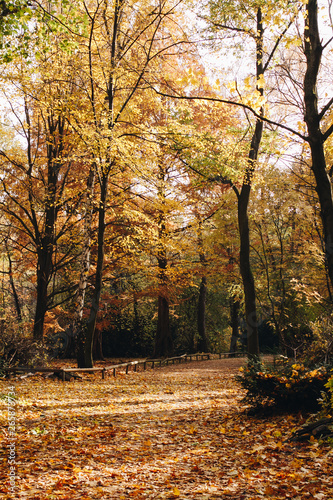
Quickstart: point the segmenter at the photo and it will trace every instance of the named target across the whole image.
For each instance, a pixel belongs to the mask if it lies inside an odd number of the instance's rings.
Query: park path
[[[317,442],[296,445],[287,441],[291,431],[302,420],[302,416],[279,416],[262,419],[246,416],[242,401],[243,393],[233,378],[245,360],[227,359],[189,363],[102,379],[97,375],[73,382],[46,380],[40,376],[14,382],[17,399],[17,431],[16,448],[18,460],[16,497],[11,496],[6,487],[6,467],[2,469],[0,492],[2,498],[45,500],[83,500],[162,499],[173,498],[198,500],[223,499],[247,500],[292,498],[298,500],[309,499],[328,500],[333,498],[332,448],[319,446]],[[5,393],[9,381],[0,381],[1,393]],[[6,432],[6,412],[3,404],[2,423]],[[6,447],[2,455],[6,465]],[[2,437],[5,446],[6,437],[3,432]]]

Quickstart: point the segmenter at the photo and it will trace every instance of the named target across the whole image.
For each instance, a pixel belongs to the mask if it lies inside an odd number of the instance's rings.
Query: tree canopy
[[[63,339],[62,353],[75,355],[80,367],[93,367],[93,358],[104,354],[165,356],[186,351],[244,349],[253,357],[265,348],[294,353],[316,343],[319,357],[333,346],[326,339],[326,325],[331,321],[333,285],[332,110],[331,66],[332,46],[331,4],[314,0],[285,2],[255,0],[194,2],[177,0],[90,0],[55,0],[51,2],[0,2],[1,101],[0,150],[1,174],[0,220],[1,228],[1,316],[20,337],[33,336],[34,341],[49,346]]]

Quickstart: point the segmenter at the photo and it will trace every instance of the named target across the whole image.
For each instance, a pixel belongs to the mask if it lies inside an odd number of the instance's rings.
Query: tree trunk
[[[40,340],[43,338],[43,331],[45,316],[48,309],[48,285],[52,276],[53,264],[52,260],[55,240],[54,236],[56,216],[55,205],[55,191],[56,179],[52,187],[53,194],[46,212],[45,234],[41,239],[39,246],[37,249],[38,260],[37,265],[37,294],[34,327],[34,338]]]
[[[249,357],[258,356],[259,354],[258,327],[256,305],[256,296],[254,280],[250,262],[250,241],[249,230],[248,207],[251,188],[251,181],[255,167],[255,163],[259,148],[263,123],[259,120],[257,120],[255,131],[253,136],[249,158],[249,162],[241,192],[238,201],[238,222],[240,238],[240,270],[244,289],[245,309],[245,316],[247,328],[247,339],[248,353]]]
[[[22,311],[21,307],[20,302],[16,288],[13,276],[13,273],[12,262],[7,240],[6,239],[5,244],[9,267],[8,271],[9,275],[10,285],[12,290],[17,318],[20,323],[22,320]]]
[[[170,331],[169,310],[169,301],[167,297],[160,295],[158,298],[158,319],[157,330],[155,340],[155,344],[154,357],[160,358],[161,357],[168,357],[173,355],[173,342]]]
[[[248,210],[252,181],[256,165],[263,129],[263,120],[257,119],[254,132],[252,137],[248,161],[248,165],[245,174],[241,191],[238,196],[238,222],[240,238],[240,269],[244,290],[246,323],[247,327],[247,339],[248,357],[254,357],[259,356],[258,324],[257,319],[255,286],[250,261],[250,244],[249,227]],[[257,83],[262,78],[264,73],[263,66],[263,30],[261,9],[259,8],[257,12],[256,60],[256,69]],[[263,97],[263,88],[257,85],[257,90]],[[263,109],[261,109],[259,114],[263,114]]]
[[[207,279],[204,275],[201,280],[199,295],[198,306],[198,319],[197,317],[198,325],[198,331],[199,337],[197,345],[198,351],[203,352],[208,352],[209,348],[208,349],[208,344],[206,332],[206,317],[205,319],[206,311],[206,307],[207,285]]]
[[[40,248],[38,251],[37,286],[37,296],[35,314],[33,335],[35,340],[40,340],[43,338],[43,334],[45,315],[47,311],[48,307],[48,285],[50,277],[52,251],[44,250]]]
[[[154,357],[158,358],[172,356],[173,354],[173,341],[170,329],[169,306],[169,296],[166,272],[167,264],[166,251],[163,244],[160,249],[158,258],[159,276],[158,314],[157,329],[155,339]],[[165,228],[163,224],[162,232],[164,232]]]
[[[318,74],[321,62],[323,48],[321,43],[318,26],[318,9],[317,0],[308,0],[306,8],[307,13],[304,34],[304,41],[306,60],[307,65],[304,80],[305,121],[308,129],[308,141],[311,149],[312,165],[312,170],[314,174],[319,201],[321,209],[321,216],[323,227],[325,243],[325,255],[329,278],[333,287],[333,211],[332,190],[331,181],[328,175],[324,149],[324,143],[327,137],[321,131],[320,126],[320,122],[323,116],[318,110],[318,105],[316,89]]]
[[[233,295],[230,299],[230,320],[232,331],[232,333],[230,343],[230,350],[229,348],[230,353],[235,353],[237,350],[237,342],[239,339],[239,319],[240,301],[234,296]]]
[[[85,369],[93,367],[93,351],[94,335],[96,326],[97,316],[99,310],[103,271],[104,259],[104,250],[105,222],[106,206],[108,186],[108,176],[107,174],[102,177],[99,210],[97,254],[97,260],[95,282],[95,286],[92,299],[89,317],[85,328],[84,337],[83,361]]]
[[[96,360],[100,360],[105,361],[105,359],[103,353],[102,336],[102,332],[99,328],[95,328],[94,340],[93,349],[93,358]]]
[[[158,274],[159,287],[158,302],[158,317],[156,334],[155,339],[154,357],[165,357],[173,355],[173,342],[170,330],[169,305],[168,276],[166,272],[168,263],[167,258],[166,244],[167,232],[166,228],[165,205],[166,198],[165,187],[165,172],[162,165],[159,165],[158,179],[159,177],[158,196],[160,204],[158,211],[158,251],[157,258],[159,271]]]
[[[83,312],[88,276],[90,268],[90,257],[92,233],[93,211],[94,186],[95,180],[95,166],[93,165],[89,173],[87,183],[86,194],[84,226],[84,245],[81,260],[81,270],[76,299],[75,321],[81,322],[83,316]]]
[[[208,341],[206,331],[206,308],[207,286],[207,280],[206,276],[202,276],[199,293],[198,305],[197,320],[197,325],[199,337],[198,341],[197,346],[198,351],[204,352],[208,352]],[[202,222],[199,220],[198,229],[198,238],[199,258],[205,272],[206,259],[203,246],[202,226]]]
[[[54,117],[52,114],[47,117],[47,139],[46,144],[48,168],[47,189],[45,203],[46,207],[45,214],[45,226],[43,235],[41,235],[36,226],[37,252],[38,259],[37,266],[37,295],[34,328],[34,338],[40,340],[43,338],[43,331],[45,315],[49,307],[48,300],[48,285],[52,276],[53,270],[53,257],[56,239],[55,236],[55,229],[58,207],[57,192],[58,178],[61,165],[60,159],[63,152],[63,141],[64,135],[65,119],[61,117]]]
[[[93,350],[94,338],[98,312],[100,305],[100,298],[102,286],[104,259],[105,243],[105,219],[107,206],[108,188],[108,183],[111,170],[116,162],[111,154],[112,132],[109,139],[109,151],[106,160],[107,168],[99,173],[101,191],[100,196],[98,226],[97,259],[95,281],[95,286],[91,304],[89,317],[85,326],[84,331],[81,331],[79,340],[80,344],[78,355],[78,361],[79,367],[93,367]],[[114,72],[116,65],[117,42],[120,26],[120,16],[123,3],[121,0],[116,0],[114,7],[113,29],[111,39],[110,64],[109,80],[107,90],[108,112],[108,128],[111,133],[114,126],[114,107],[115,77]],[[89,40],[89,68],[91,87],[91,100],[93,112],[97,129],[99,120],[96,115],[95,86],[92,65],[93,39],[94,41],[93,32],[92,30]]]
[[[85,240],[81,260],[81,270],[76,301],[76,307],[73,325],[73,336],[75,340],[75,347],[78,367],[84,367],[84,327],[82,323],[83,311],[84,305],[89,271],[90,269],[90,258],[92,231],[93,209],[94,186],[95,178],[95,164],[90,170],[87,182],[86,199],[86,205],[84,225],[84,234]]]

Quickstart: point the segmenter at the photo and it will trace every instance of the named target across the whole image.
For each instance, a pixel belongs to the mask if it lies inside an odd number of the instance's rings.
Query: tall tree
[[[80,366],[93,366],[92,348],[103,282],[103,273],[105,262],[105,242],[108,224],[108,209],[113,198],[129,190],[131,174],[128,168],[130,152],[133,148],[133,139],[139,132],[135,125],[141,123],[137,115],[136,106],[143,97],[147,79],[157,77],[156,69],[165,52],[179,44],[182,40],[175,40],[171,35],[172,27],[176,28],[173,35],[178,35],[179,30],[173,20],[179,10],[179,4],[170,2],[162,2],[153,5],[143,2],[139,6],[134,2],[123,0],[116,0],[112,3],[104,1],[86,2],[77,2],[78,8],[88,20],[86,31],[88,39],[80,41],[81,54],[84,59],[84,69],[80,76],[87,100],[87,128],[81,126],[81,133],[85,136],[93,155],[98,183],[98,213],[97,252],[95,278],[89,316],[86,323],[83,339],[82,354],[78,360]]]
[[[332,108],[333,102],[333,98],[329,99],[323,107],[319,111],[317,89],[319,72],[321,65],[322,54],[325,47],[322,43],[319,31],[318,22],[318,7],[317,0],[307,0],[305,7],[304,50],[306,61],[306,70],[304,76],[304,100],[305,112],[304,119],[307,127],[308,135],[306,139],[310,147],[312,163],[311,167],[316,181],[316,188],[321,208],[321,217],[323,226],[325,245],[325,254],[330,281],[333,288],[333,209],[332,182],[327,171],[327,165],[324,144],[333,132],[333,126],[330,122],[327,127],[324,119],[327,114]],[[325,45],[327,46],[331,40]]]
[[[206,273],[201,277],[201,279],[199,291],[198,304],[197,323],[199,339],[198,340],[198,351],[204,352],[208,352],[208,341],[206,327],[206,308],[207,286],[207,278]],[[206,256],[204,250],[202,230],[202,223],[200,220],[198,226],[198,242],[199,256],[200,262],[205,270],[206,264]]]
[[[253,177],[256,169],[263,130],[263,123],[262,118],[264,114],[264,74],[274,53],[270,53],[266,61],[264,61],[264,33],[261,2],[251,5],[251,11],[256,24],[252,29],[244,26],[244,19],[239,24],[240,17],[234,12],[225,14],[222,6],[211,2],[211,17],[209,21],[213,27],[214,31],[225,30],[230,33],[240,33],[245,34],[255,41],[255,91],[258,101],[258,113],[251,139],[247,162],[241,189],[229,180],[227,182],[231,183],[237,197],[238,215],[238,225],[240,241],[240,251],[239,260],[245,299],[245,313],[247,329],[248,356],[259,356],[258,326],[255,285],[250,260],[250,232],[248,212]],[[247,13],[247,7],[243,6],[241,13],[244,9]]]
[[[268,8],[274,12],[267,12],[268,7],[261,2],[241,2],[231,6],[229,2],[213,2],[209,2],[210,14],[205,19],[216,37],[216,33],[227,33],[232,37],[236,38],[236,43],[240,42],[242,36],[248,37],[252,40],[254,48],[253,55],[255,70],[254,87],[249,95],[248,90],[250,78],[246,84],[244,93],[236,86],[237,100],[208,96],[190,95],[185,96],[175,92],[173,96],[183,99],[205,99],[218,102],[233,103],[245,110],[251,110],[257,119],[252,130],[246,166],[241,189],[237,185],[230,177],[224,174],[216,176],[216,180],[231,184],[237,196],[238,208],[238,221],[240,240],[240,269],[243,281],[248,339],[248,356],[257,356],[259,352],[258,333],[257,328],[258,324],[256,308],[256,301],[254,281],[250,261],[250,238],[248,216],[248,208],[250,197],[252,181],[258,159],[263,128],[264,114],[264,92],[265,80],[264,76],[270,65],[281,41],[290,26],[295,13],[293,8],[289,9],[285,2],[286,18],[281,21],[280,14],[275,3]],[[264,48],[264,38],[263,15],[264,7],[270,22],[265,31],[271,35]],[[156,89],[159,94],[171,96],[169,90],[161,91]],[[253,21],[253,25],[249,24],[249,20]],[[278,29],[273,29],[276,23]]]
[[[25,68],[21,60],[8,66],[4,75],[13,88],[6,91],[13,119],[13,123],[25,142],[24,148],[17,143],[13,146],[8,145],[0,151],[4,174],[2,181],[3,190],[2,209],[13,222],[19,235],[24,233],[30,241],[30,251],[36,252],[36,303],[34,325],[34,338],[43,339],[43,325],[46,312],[63,290],[50,289],[51,280],[62,267],[70,265],[75,257],[73,250],[73,240],[65,249],[64,240],[66,236],[80,222],[74,217],[75,206],[80,201],[79,176],[71,156],[75,142],[73,138],[73,131],[68,122],[68,103],[72,97],[73,88],[70,78],[70,71],[59,51],[55,40],[54,47],[47,50],[47,56],[40,55],[35,82],[31,78],[31,74],[36,68]],[[54,73],[50,72],[51,59]],[[66,210],[70,204],[72,210]],[[17,100],[16,107],[13,99]]]

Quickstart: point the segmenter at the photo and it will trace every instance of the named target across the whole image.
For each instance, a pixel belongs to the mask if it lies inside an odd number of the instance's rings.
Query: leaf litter
[[[259,418],[247,415],[242,400],[244,394],[233,378],[244,360],[227,359],[198,362],[142,372],[123,374],[101,380],[98,375],[88,375],[75,382],[62,382],[43,378],[38,375],[22,380],[0,381],[0,393],[6,394],[7,387],[14,384],[16,395],[16,492],[12,495],[8,478],[8,456],[7,437],[8,419],[6,401],[1,398],[1,420],[2,460],[0,494],[5,499],[57,500],[126,499],[245,499],[318,499],[333,500],[333,451],[329,444],[314,440],[304,443],[293,443],[288,440],[292,431],[304,421],[303,415],[279,415]]]

